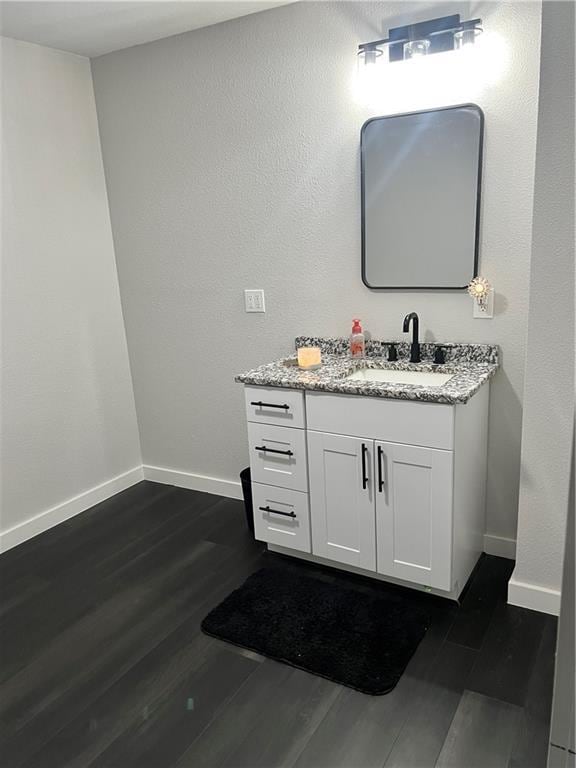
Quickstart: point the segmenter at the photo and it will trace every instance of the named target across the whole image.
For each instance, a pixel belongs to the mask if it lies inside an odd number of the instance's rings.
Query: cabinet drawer
[[[248,423],[248,430],[251,473],[253,482],[261,483],[304,492],[308,492],[307,469],[306,432],[300,429],[255,423]]]
[[[311,543],[308,494],[302,492],[253,483],[252,488],[253,498],[255,537],[259,540],[305,552],[311,552]]]
[[[304,403],[304,393],[299,390],[295,390],[275,388],[245,386],[245,392],[246,410],[248,422],[252,422],[281,425],[289,427],[305,428]]]
[[[454,415],[454,406],[441,404],[410,401],[391,400],[350,395],[328,394],[317,392],[306,392],[307,425],[309,430],[368,438],[390,442],[448,450],[453,449]]]

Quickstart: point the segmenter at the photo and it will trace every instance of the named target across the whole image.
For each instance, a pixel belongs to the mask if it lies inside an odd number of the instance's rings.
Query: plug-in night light
[[[488,298],[492,288],[487,279],[481,276],[476,276],[469,284],[467,289],[470,296],[474,298],[478,305],[481,311],[485,312],[487,308]]]

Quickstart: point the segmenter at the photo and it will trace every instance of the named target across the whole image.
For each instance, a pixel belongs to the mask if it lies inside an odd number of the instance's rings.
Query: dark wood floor
[[[363,767],[544,768],[554,661],[556,622],[552,617],[505,605],[506,585],[512,562],[485,556],[460,607],[434,598],[434,621],[395,690],[387,696],[370,697],[203,635],[198,627],[203,616],[252,572],[271,560],[306,570],[311,566],[267,553],[246,532],[241,503],[206,494],[143,482],[0,557],[2,585],[0,702],[2,737],[0,761],[3,768],[84,768],[88,766],[166,768],[297,766],[301,768]]]

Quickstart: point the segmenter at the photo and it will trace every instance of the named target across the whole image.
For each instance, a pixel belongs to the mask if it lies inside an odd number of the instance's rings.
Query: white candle
[[[300,368],[306,369],[318,367],[321,365],[321,350],[317,347],[302,347],[298,349],[298,364]]]

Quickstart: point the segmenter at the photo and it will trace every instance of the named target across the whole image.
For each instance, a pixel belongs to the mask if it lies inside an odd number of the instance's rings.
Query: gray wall
[[[533,247],[530,280],[530,301],[522,441],[521,485],[518,528],[518,556],[512,582],[556,590],[560,590],[569,481],[569,463],[574,405],[574,105],[574,3],[546,2],[543,9],[541,70],[533,228]]]
[[[89,61],[81,57],[14,40],[2,39],[2,348],[3,354],[2,433],[3,475],[0,533],[25,525],[32,518],[142,463],[121,308]]]
[[[351,318],[357,315],[374,335],[400,339],[402,319],[407,311],[418,310],[428,339],[495,342],[501,345],[503,366],[492,386],[489,445],[488,530],[498,536],[515,537],[517,504],[535,144],[541,8],[539,3],[475,3],[473,11],[485,19],[486,37],[500,44],[498,56],[489,57],[466,79],[460,67],[432,68],[432,79],[407,82],[405,70],[385,79],[377,105],[359,105],[352,87],[357,43],[378,37],[395,23],[460,10],[469,18],[469,4],[311,3],[296,4],[97,58],[92,65],[121,290],[145,463],[233,480],[248,461],[241,386],[233,384],[234,373],[287,353],[296,334],[349,334]],[[471,300],[462,292],[376,293],[363,286],[360,277],[359,131],[369,115],[476,100],[486,113],[485,169],[481,237],[481,271],[494,282],[498,293],[494,321],[473,321]],[[243,288],[265,288],[268,312],[263,316],[243,313]]]

